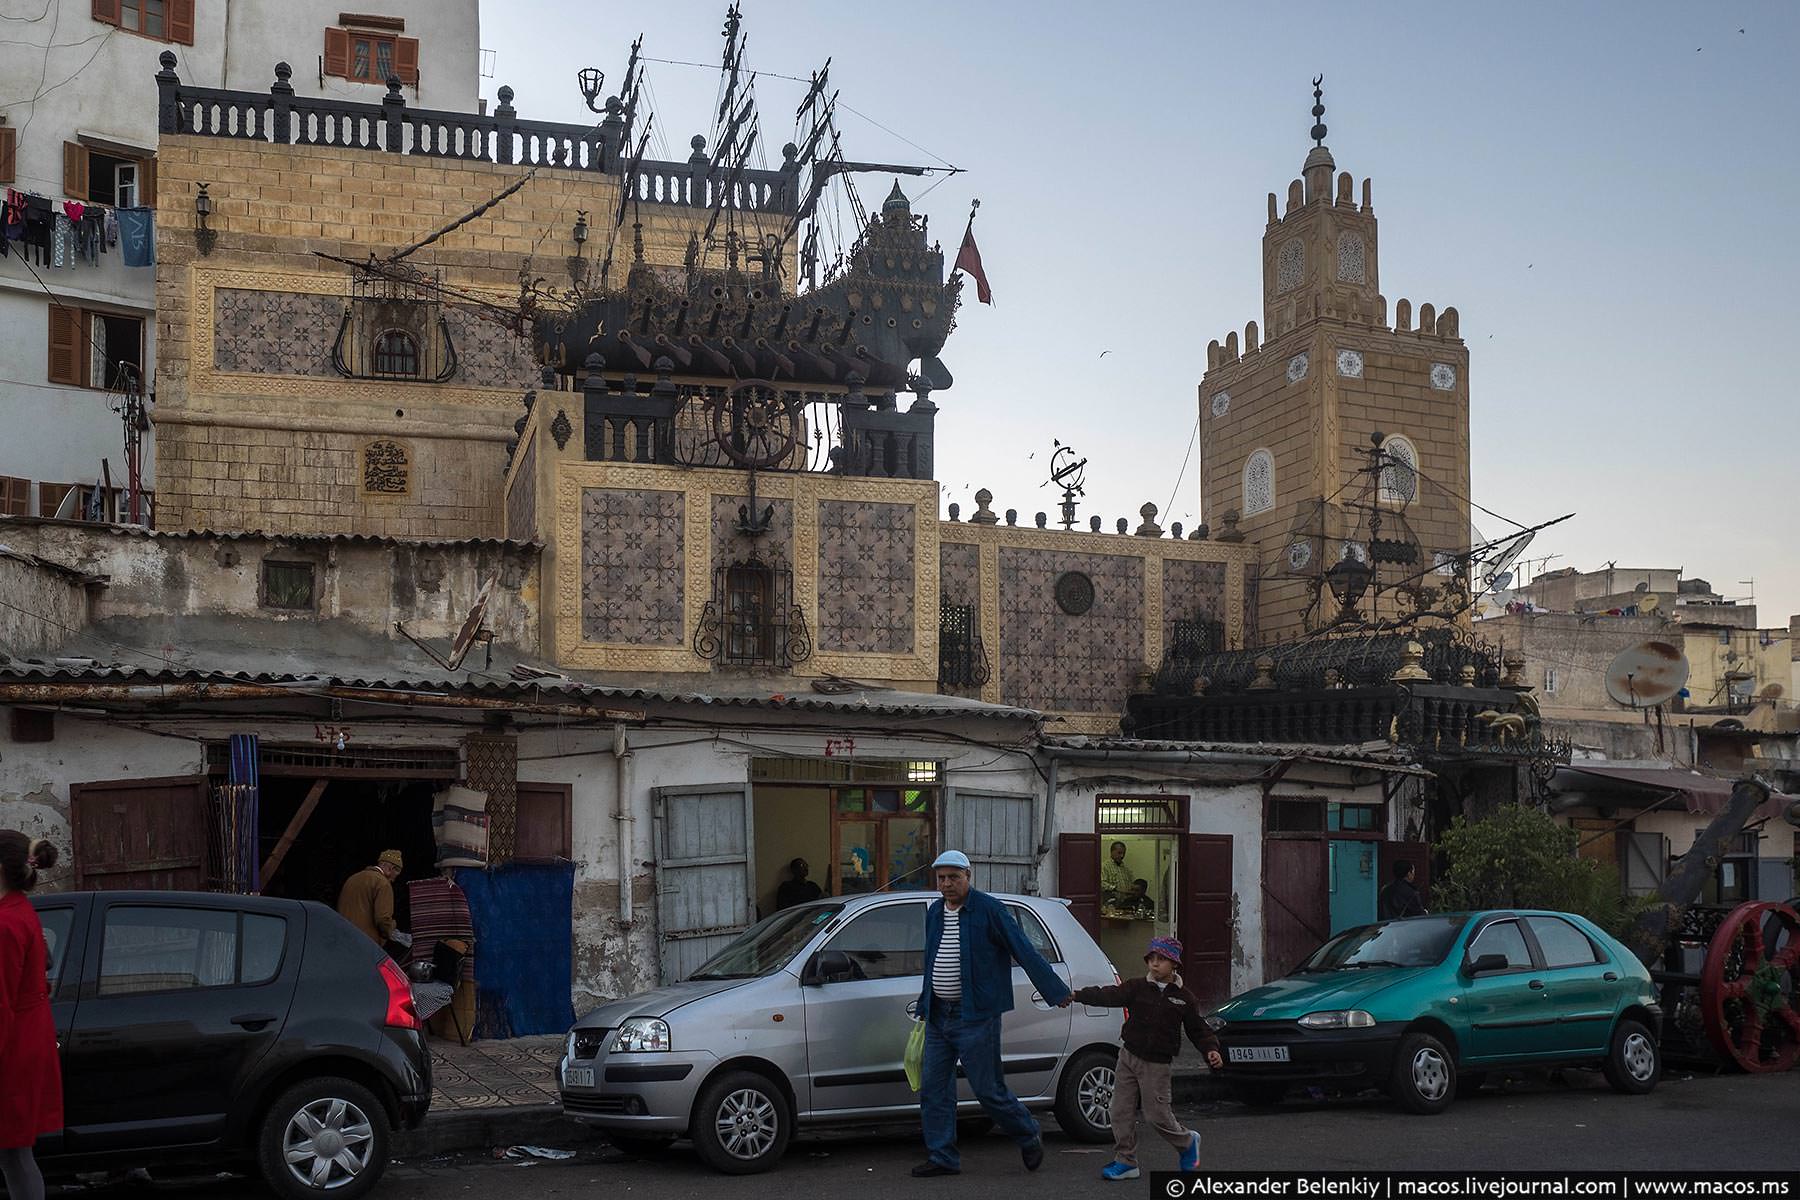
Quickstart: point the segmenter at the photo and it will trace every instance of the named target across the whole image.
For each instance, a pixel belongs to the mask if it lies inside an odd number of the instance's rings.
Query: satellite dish
[[[1488,587],[1497,592],[1509,589],[1514,581],[1514,575],[1512,571],[1506,570],[1486,581]]]
[[[1499,547],[1494,556],[1481,564],[1478,576],[1482,591],[1493,591],[1498,587],[1497,580],[1519,557],[1535,538],[1535,531],[1528,531],[1508,541]]]
[[[491,576],[484,582],[475,602],[468,613],[453,643],[446,666],[453,671],[459,669],[465,657],[482,632],[486,606],[496,582],[495,577]]]
[[[1605,674],[1605,685],[1609,697],[1617,703],[1633,709],[1654,707],[1670,700],[1686,685],[1690,667],[1680,649],[1668,642],[1649,640],[1624,650],[1613,659]]]
[[[1660,598],[1653,594],[1649,594],[1637,602],[1636,607],[1640,614],[1651,614],[1657,612],[1660,607]]]

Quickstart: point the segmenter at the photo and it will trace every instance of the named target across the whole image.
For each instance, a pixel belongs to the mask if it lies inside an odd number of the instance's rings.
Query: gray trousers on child
[[[1178,1150],[1187,1149],[1191,1132],[1177,1121],[1171,1105],[1171,1064],[1147,1062],[1121,1047],[1116,1064],[1114,1089],[1110,1109],[1116,1161],[1136,1165],[1137,1138],[1136,1117],[1141,1102],[1144,1118],[1161,1137]]]

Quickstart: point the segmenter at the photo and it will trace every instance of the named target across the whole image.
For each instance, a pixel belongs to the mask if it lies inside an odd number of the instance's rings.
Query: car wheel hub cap
[[[1635,1080],[1642,1081],[1649,1079],[1654,1072],[1655,1064],[1654,1050],[1649,1041],[1643,1034],[1633,1033],[1626,1040],[1623,1051],[1623,1057],[1628,1071]]]
[[[343,1099],[326,1097],[311,1102],[294,1112],[283,1134],[283,1158],[293,1178],[309,1188],[331,1190],[350,1184],[368,1168],[374,1147],[374,1133],[369,1119],[357,1105]]]
[[[755,1159],[768,1151],[774,1143],[778,1120],[773,1100],[758,1092],[747,1090],[731,1093],[720,1106],[716,1123],[719,1140],[727,1152],[740,1159]]]
[[[1412,1074],[1415,1088],[1425,1100],[1434,1101],[1441,1098],[1447,1093],[1449,1085],[1449,1071],[1447,1063],[1437,1051],[1427,1048],[1416,1052],[1412,1064]]]
[[[1110,1128],[1110,1109],[1115,1083],[1114,1069],[1108,1067],[1094,1067],[1084,1074],[1078,1088],[1078,1103],[1083,1116],[1098,1128]]]

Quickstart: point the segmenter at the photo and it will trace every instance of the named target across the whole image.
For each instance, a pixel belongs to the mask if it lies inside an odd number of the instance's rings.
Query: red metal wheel
[[[1703,1021],[1708,1037],[1718,1052],[1748,1072],[1780,1072],[1792,1067],[1800,1054],[1800,995],[1795,995],[1800,978],[1800,914],[1786,904],[1764,901],[1743,903],[1730,912],[1711,941],[1701,975],[1700,996]]]

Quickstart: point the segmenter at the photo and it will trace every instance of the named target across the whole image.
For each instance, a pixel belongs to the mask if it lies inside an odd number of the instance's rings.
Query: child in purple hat
[[[1110,987],[1088,987],[1075,991],[1069,1001],[1102,1007],[1125,1007],[1128,1011],[1122,1034],[1110,1111],[1116,1159],[1101,1170],[1104,1179],[1118,1181],[1138,1178],[1136,1117],[1141,1098],[1144,1117],[1159,1134],[1179,1151],[1179,1167],[1184,1173],[1198,1170],[1200,1134],[1179,1124],[1171,1108],[1171,1061],[1178,1054],[1183,1030],[1215,1070],[1222,1066],[1218,1040],[1205,1025],[1199,1001],[1185,988],[1178,973],[1183,948],[1174,937],[1153,937],[1145,956],[1147,975]]]

